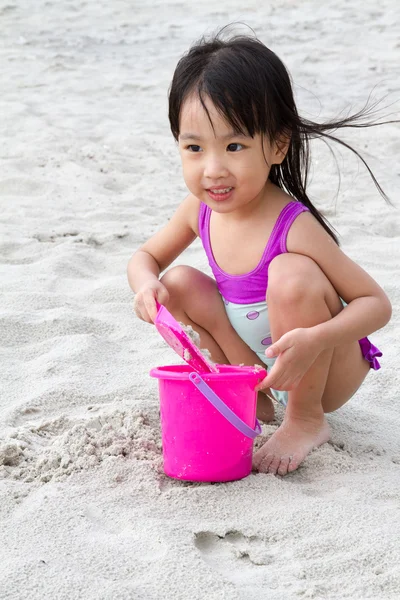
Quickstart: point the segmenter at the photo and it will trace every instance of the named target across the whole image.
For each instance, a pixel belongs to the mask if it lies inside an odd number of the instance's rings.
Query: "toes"
[[[297,469],[301,461],[297,458],[292,456],[291,458],[290,456],[290,461],[288,467],[288,472],[291,472]]]
[[[299,460],[291,456],[276,456],[273,454],[267,454],[259,456],[257,461],[253,461],[253,467],[257,470],[262,473],[268,473],[276,475],[277,474],[283,476],[293,471],[298,468],[299,464]]]
[[[254,453],[252,463],[253,463],[253,467],[255,470],[259,470],[261,463],[266,455],[268,451],[265,447],[265,445],[260,448]]]
[[[285,475],[289,472],[296,469],[298,465],[298,461],[294,461],[292,456],[284,456],[276,455],[262,446],[253,456],[253,469],[262,473]]]
[[[259,472],[266,473],[268,473],[270,465],[274,457],[272,454],[266,454],[262,459],[259,464],[258,468]]]
[[[273,456],[271,461],[270,462],[267,471],[268,469],[268,472],[275,475],[277,472],[280,462],[280,457],[278,456]]]
[[[291,457],[289,456],[285,456],[281,457],[280,463],[277,471],[279,475],[283,476],[287,474],[288,472],[288,468],[290,463]]]

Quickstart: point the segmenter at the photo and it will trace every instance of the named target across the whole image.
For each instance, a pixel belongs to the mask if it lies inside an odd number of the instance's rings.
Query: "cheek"
[[[199,177],[196,171],[197,171],[195,165],[189,160],[182,160],[181,165],[182,163],[182,172],[184,181],[186,185],[190,191],[194,192],[198,185]]]
[[[198,177],[199,169],[199,165],[189,158],[182,158],[181,156],[181,161],[183,174],[185,181],[188,180],[192,180]]]
[[[265,181],[268,177],[270,169],[270,165],[266,161],[263,155],[257,157],[253,164],[254,169],[257,174],[257,178]],[[269,160],[269,156],[266,156],[267,161]]]
[[[241,164],[236,170],[236,174],[238,178],[242,178],[246,180],[250,185],[252,184],[257,186],[259,180],[264,180],[268,178],[269,169],[263,158],[261,159],[257,156],[252,157]]]

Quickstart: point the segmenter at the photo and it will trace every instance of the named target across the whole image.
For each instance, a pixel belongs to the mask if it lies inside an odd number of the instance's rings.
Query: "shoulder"
[[[336,270],[344,267],[344,262],[351,262],[342,251],[338,245],[314,216],[308,210],[299,214],[292,224],[287,234],[286,247],[288,252],[303,255],[308,257],[315,261],[326,274],[333,269]]]
[[[365,271],[340,249],[334,240],[310,212],[303,212],[297,217],[289,231],[287,238],[287,251],[309,257],[318,265],[334,287],[339,296],[349,303],[356,298],[363,296],[382,295],[386,297],[383,291],[373,279]]]
[[[302,212],[296,217],[289,230],[287,237],[287,251],[302,254],[312,254],[322,248],[328,248],[334,251],[340,251],[339,247],[334,240],[314,216],[309,210]]]

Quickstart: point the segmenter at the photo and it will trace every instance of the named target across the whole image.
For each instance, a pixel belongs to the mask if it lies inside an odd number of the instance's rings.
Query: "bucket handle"
[[[261,426],[257,419],[255,429],[251,428],[230,409],[214,392],[201,377],[198,373],[192,372],[189,376],[190,380],[212,405],[236,428],[244,435],[252,439],[258,436],[261,432]]]

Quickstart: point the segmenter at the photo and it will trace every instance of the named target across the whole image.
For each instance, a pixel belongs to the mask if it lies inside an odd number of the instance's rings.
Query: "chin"
[[[220,202],[222,203],[214,203],[213,205],[209,204],[210,208],[214,211],[218,213],[225,213],[232,212],[238,208],[238,207],[230,205],[228,204],[230,203],[226,203]]]

